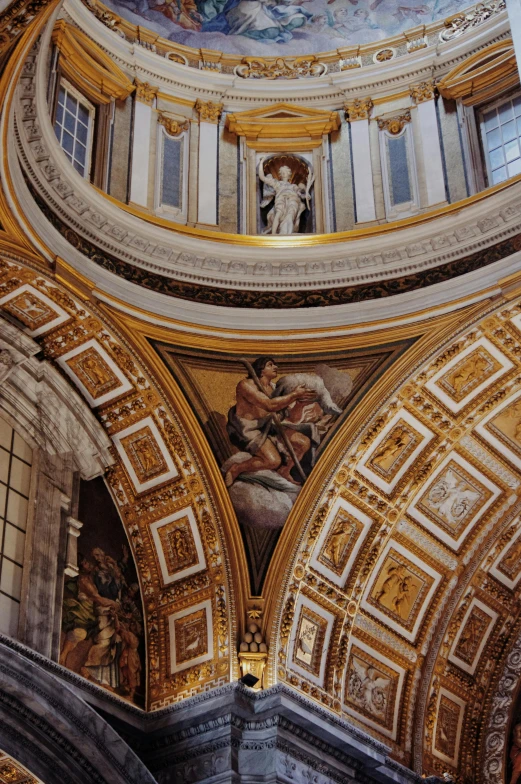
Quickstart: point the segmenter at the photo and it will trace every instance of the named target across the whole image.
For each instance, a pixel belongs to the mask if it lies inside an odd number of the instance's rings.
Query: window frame
[[[190,138],[190,126],[176,135],[169,134],[164,126],[158,120],[157,124],[155,181],[154,190],[154,210],[156,214],[181,224],[186,224],[188,217],[188,194],[189,172]],[[182,152],[183,170],[181,188],[181,207],[177,208],[162,202],[163,182],[163,167],[164,145],[165,139],[183,140],[183,148]]]
[[[413,122],[409,121],[404,123],[402,130],[397,134],[392,134],[386,128],[379,129],[380,167],[382,179],[383,192],[386,220],[390,222],[417,215],[421,208],[414,135]],[[409,179],[411,200],[397,205],[392,203],[392,185],[388,167],[389,165],[387,139],[394,140],[405,137],[406,154],[409,167]]]
[[[83,175],[78,171],[69,157],[62,145],[60,138],[56,137],[61,150],[74,170],[84,179],[92,181],[92,167],[94,158],[93,154],[94,134],[97,113],[96,106],[89,101],[73,84],[62,75],[60,75],[56,82],[55,98],[53,116],[53,130],[56,136],[56,127],[58,107],[60,91],[62,87],[88,111],[89,119],[87,130],[86,155],[85,170]]]
[[[519,175],[508,175],[508,164],[505,159],[505,167],[507,167],[507,178],[498,183],[492,183],[493,171],[491,167],[487,142],[484,116],[490,112],[497,109],[508,102],[513,102],[515,98],[521,98],[521,89],[516,89],[515,91],[504,94],[500,96],[494,101],[490,103],[482,104],[476,107],[476,121],[479,131],[479,137],[481,148],[482,158],[484,165],[484,173],[486,177],[486,187],[494,187],[494,185],[500,185]],[[514,118],[516,122],[519,121],[517,138],[521,156],[521,132],[519,129],[521,125],[521,113],[517,116],[514,111]],[[504,150],[504,143],[502,140],[501,146]],[[501,122],[497,127],[501,128]]]
[[[9,593],[0,585],[0,594],[18,605],[18,614],[16,622],[17,629],[13,636],[19,638],[21,620],[25,609],[24,588],[24,580],[28,559],[28,549],[30,545],[30,529],[35,502],[34,478],[35,474],[35,450],[14,425],[10,418],[5,416],[3,411],[1,419],[11,430],[11,442],[9,448],[2,446],[1,451],[8,454],[8,468],[7,479],[1,483],[6,489],[5,500],[2,512],[2,520],[0,540],[0,581],[5,559],[21,570],[20,581],[20,594],[19,598]],[[20,562],[6,553],[6,541],[8,524],[24,535],[22,558]],[[7,518],[11,492],[26,500],[25,529]],[[26,496],[21,490],[17,490],[11,482],[11,473],[13,466],[13,462],[15,458],[21,463],[29,468],[29,484]],[[29,463],[25,457],[21,457],[17,450],[15,442],[17,437],[31,452],[31,462]]]

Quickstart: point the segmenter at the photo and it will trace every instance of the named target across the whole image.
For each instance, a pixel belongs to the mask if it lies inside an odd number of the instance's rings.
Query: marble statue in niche
[[[315,178],[310,164],[297,156],[283,155],[277,155],[269,158],[265,157],[260,159],[258,167],[258,176],[262,184],[262,200],[260,206],[262,210],[269,207],[266,217],[266,225],[261,233],[266,234],[289,235],[303,231],[303,213],[311,210],[311,191]]]

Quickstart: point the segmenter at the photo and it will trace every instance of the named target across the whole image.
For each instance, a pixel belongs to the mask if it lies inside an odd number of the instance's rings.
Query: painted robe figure
[[[300,384],[293,392],[274,399],[275,386],[274,381],[278,374],[278,369],[273,359],[268,357],[261,357],[254,363],[253,368],[264,391],[259,389],[251,376],[239,382],[236,391],[236,404],[229,412],[227,430],[232,443],[252,455],[249,460],[232,464],[228,469],[225,476],[226,485],[230,487],[240,474],[266,470],[276,471],[288,482],[297,484],[290,474],[295,462],[288,453],[280,436],[273,424],[273,415],[296,403],[309,403],[315,400],[315,393]],[[297,459],[301,459],[311,446],[310,438],[296,430],[288,430],[286,435],[294,450]]]

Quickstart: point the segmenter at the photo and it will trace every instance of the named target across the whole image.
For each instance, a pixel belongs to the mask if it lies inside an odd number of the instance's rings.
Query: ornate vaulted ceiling
[[[150,711],[239,677],[238,652],[257,654],[264,687],[282,680],[389,745],[395,758],[419,772],[454,771],[466,781],[478,780],[482,769],[500,776],[509,705],[519,668],[521,557],[521,277],[515,275],[473,295],[431,310],[427,294],[418,313],[389,313],[384,305],[372,324],[337,325],[322,307],[323,325],[307,328],[304,308],[301,326],[276,330],[267,311],[265,329],[211,327],[177,318],[178,299],[162,318],[105,290],[59,257],[49,245],[28,234],[28,225],[7,181],[1,203],[0,305],[6,317],[40,343],[42,360],[51,363],[86,402],[111,440],[113,464],[105,476],[129,539],[139,575],[147,627],[147,707]],[[282,483],[251,483],[229,469],[242,446],[231,438],[230,412],[251,365],[260,357],[272,358],[280,376],[299,375],[305,388],[311,375],[321,380],[331,400],[322,399],[301,458],[302,476],[287,444]],[[261,641],[252,649],[250,622],[255,621]],[[192,642],[180,632],[189,623],[198,631]],[[504,253],[516,254],[515,240]]]

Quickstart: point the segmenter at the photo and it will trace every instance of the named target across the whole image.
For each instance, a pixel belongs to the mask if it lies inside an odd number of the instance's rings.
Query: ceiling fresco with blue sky
[[[197,48],[209,48],[233,54],[273,56],[283,55],[299,55],[370,43],[384,39],[412,28],[450,16],[469,6],[467,0],[341,0],[106,0],[106,5],[132,23],[146,27],[174,42]]]

